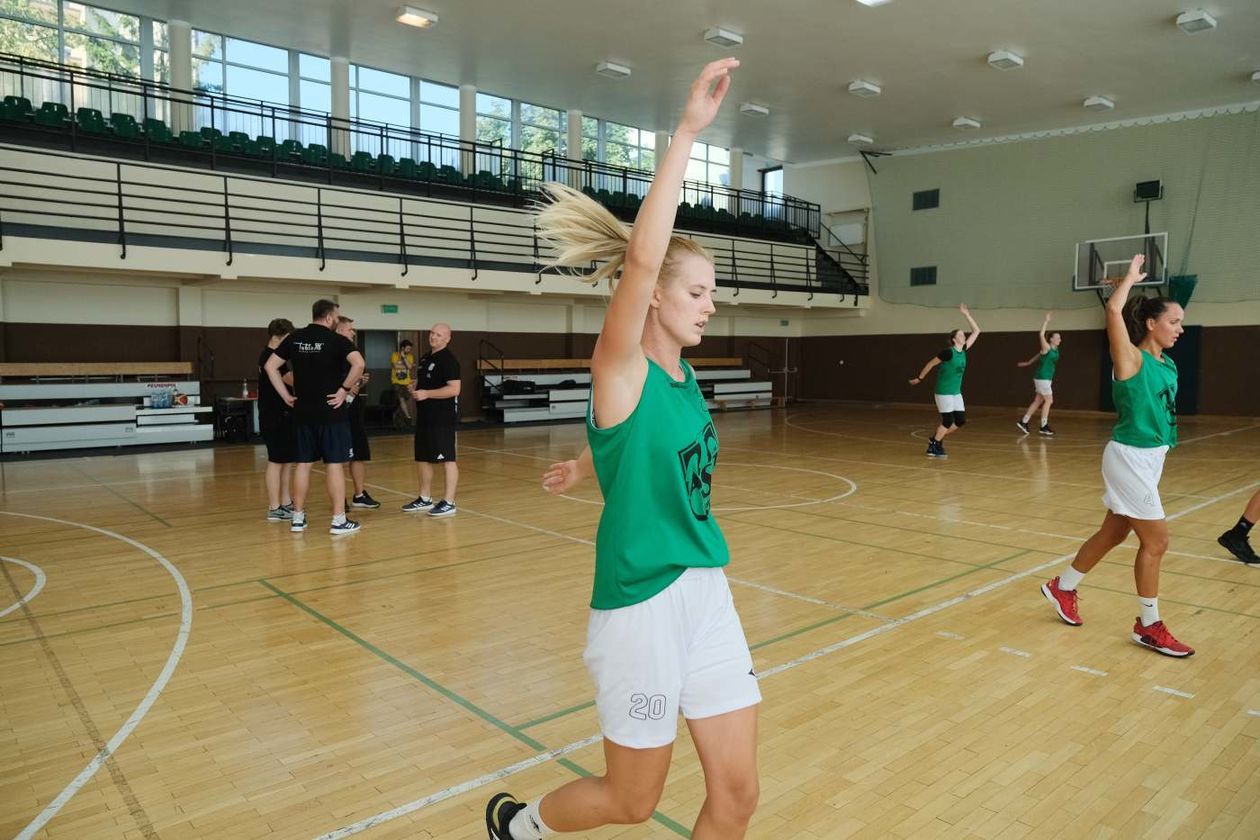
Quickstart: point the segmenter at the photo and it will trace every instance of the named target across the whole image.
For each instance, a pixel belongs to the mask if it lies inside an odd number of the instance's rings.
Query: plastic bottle
[[[242,381],[241,398],[249,398],[248,380],[244,379]]]

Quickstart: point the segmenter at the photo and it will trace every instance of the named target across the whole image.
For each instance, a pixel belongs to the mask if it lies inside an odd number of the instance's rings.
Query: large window
[[[328,113],[332,112],[331,91],[331,62],[327,58],[301,53],[298,62],[299,75],[298,96],[298,105],[303,109]]]
[[[520,139],[519,148],[523,151],[537,154],[553,152],[562,155],[566,155],[567,141],[567,115],[564,111],[526,103],[520,103]]]
[[[729,151],[721,147],[696,141],[693,145],[686,173],[687,180],[700,181],[715,185],[730,186],[730,165]]]
[[[266,45],[193,29],[192,36],[192,70],[194,89],[224,93],[234,96],[282,105],[290,105],[288,51]]]
[[[425,132],[444,135],[457,139],[460,133],[459,122],[459,91],[457,87],[445,85],[425,80],[419,80],[419,128]]]
[[[599,141],[601,121],[592,117],[582,116],[582,160],[599,161]]]
[[[604,121],[605,145],[604,161],[617,166],[655,171],[655,132],[640,129],[612,122]]]
[[[54,0],[1,0],[0,5],[0,51],[50,62],[57,62],[60,57],[60,32],[58,3]]]
[[[512,132],[512,100],[479,92],[476,96],[476,140],[481,143],[511,147],[513,139]]]

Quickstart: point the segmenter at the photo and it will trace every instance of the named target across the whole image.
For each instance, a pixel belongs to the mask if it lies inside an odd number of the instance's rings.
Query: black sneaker
[[[1252,548],[1246,535],[1239,534],[1236,530],[1232,529],[1218,536],[1218,543],[1233,555],[1237,559],[1246,564],[1253,564],[1260,563],[1260,558]]]
[[[429,510],[433,505],[433,501],[422,496],[418,496],[415,500],[402,506],[402,510],[406,512],[415,512]]]
[[[948,457],[941,441],[935,441],[935,458],[944,459]]]
[[[1017,420],[1016,424],[1022,433],[1026,435],[1029,434],[1029,427],[1027,422],[1021,419],[1022,420]]]
[[[307,526],[306,516],[305,512],[293,512],[290,528],[291,532],[303,532]]]
[[[361,494],[354,496],[351,501],[353,507],[358,508],[377,509],[381,507],[380,503],[371,497],[369,493],[365,491]]]
[[[937,458],[936,449],[938,442],[934,440],[929,440],[926,450],[926,456],[932,458]]]
[[[514,840],[509,827],[512,820],[518,812],[524,809],[526,805],[518,801],[511,795],[507,793],[498,793],[488,801],[486,812],[486,826],[489,840]]]
[[[273,509],[269,509],[266,518],[267,521],[277,522],[278,521],[292,521],[293,515],[291,509],[281,506]]]
[[[443,499],[436,504],[428,511],[428,515],[432,517],[446,517],[456,515],[457,509],[454,504]]]
[[[361,527],[360,522],[347,519],[340,524],[334,523],[330,525],[329,533],[334,535],[354,533],[358,531]]]
[[[1048,424],[1040,426],[1039,433],[1043,436],[1056,436],[1054,431]]]

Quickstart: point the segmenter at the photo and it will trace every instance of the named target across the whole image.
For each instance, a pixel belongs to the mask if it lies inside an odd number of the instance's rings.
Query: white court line
[[[145,717],[172,676],[185,648],[190,631],[192,616],[192,599],[186,581],[173,564],[162,555],[145,545],[115,532],[89,525],[51,517],[5,511],[0,511],[0,515],[26,518],[76,527],[95,532],[128,544],[147,554],[159,563],[175,580],[181,600],[180,624],[175,642],[163,668],[136,708],[117,731],[74,779],[16,836],[13,840],[31,840],[69,801],[95,774]]]
[[[1096,676],[1107,676],[1109,672],[1078,665],[1073,665],[1070,669],[1080,672]]]
[[[1167,687],[1157,685],[1152,688],[1155,691],[1186,699],[1193,699],[1195,695],[1191,693],[1186,692]]]
[[[898,628],[1042,572],[1074,556],[1074,554],[1065,554],[1022,572],[1016,573],[960,595],[946,600],[852,637],[847,638],[756,674],[758,679],[762,680],[892,631]],[[328,840],[347,837],[383,823],[398,816],[418,810],[424,806],[416,803],[441,801],[449,797],[446,790],[434,794],[373,816],[321,836],[316,840]],[[1250,485],[1218,496],[1169,516],[1168,520],[1175,519],[1248,490]],[[599,741],[597,734],[559,749],[579,748]],[[477,788],[464,783],[458,786],[461,795]],[[494,775],[494,781],[513,774],[496,771],[504,775]],[[389,492],[399,492],[386,488],[380,488]]]
[[[1024,658],[1031,658],[1032,654],[1026,651],[1010,647],[1004,646],[999,648],[999,651],[1012,655]]]
[[[963,640],[966,638],[960,634],[944,631],[939,631],[935,634],[939,637],[954,640]]]
[[[747,587],[805,602],[827,607],[835,610],[870,618],[883,622],[891,622],[896,619],[859,608],[850,607],[822,599],[795,593],[742,579],[733,578],[728,576],[728,581]]]
[[[5,561],[19,565],[31,571],[35,577],[35,582],[30,591],[21,597],[12,605],[0,611],[0,618],[18,609],[24,604],[34,599],[44,587],[46,581],[46,577],[40,566],[15,558],[0,556],[0,561]]]
[[[1247,713],[1250,716],[1256,717],[1260,717],[1260,709],[1256,709],[1254,710],[1248,710]]]

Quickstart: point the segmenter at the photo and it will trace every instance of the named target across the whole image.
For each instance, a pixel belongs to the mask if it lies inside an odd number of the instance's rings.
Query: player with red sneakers
[[[1082,624],[1076,591],[1084,576],[1133,531],[1140,540],[1134,570],[1140,613],[1131,632],[1135,643],[1171,657],[1192,656],[1194,649],[1178,641],[1160,619],[1157,600],[1160,563],[1168,547],[1168,530],[1158,488],[1167,451],[1177,444],[1176,398],[1178,378],[1175,362],[1165,354],[1183,332],[1184,308],[1168,298],[1139,296],[1126,303],[1130,289],[1147,275],[1142,272],[1144,256],[1136,255],[1106,305],[1106,325],[1113,367],[1112,393],[1119,418],[1103,454],[1102,465],[1107,513],[1099,530],[1082,545],[1071,565],[1060,575],[1042,585],[1041,590],[1064,622],[1076,626]]]

